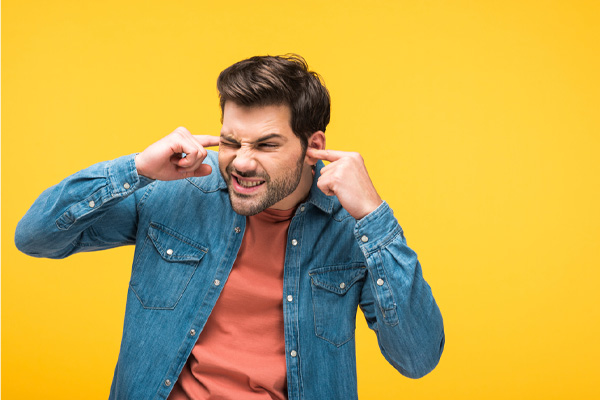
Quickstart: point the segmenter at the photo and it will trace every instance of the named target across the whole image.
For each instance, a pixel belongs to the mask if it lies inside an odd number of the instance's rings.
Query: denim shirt
[[[128,292],[122,341],[110,393],[110,399],[167,399],[227,280],[244,235],[246,219],[232,210],[225,182],[218,171],[217,153],[210,151],[206,161],[214,169],[210,176],[166,182],[150,180],[137,174],[133,154],[97,164],[75,174],[43,192],[19,223],[15,237],[16,246],[27,254],[38,257],[62,258],[81,251],[93,251],[132,244],[136,246]],[[401,228],[385,202],[360,221],[352,218],[335,197],[326,196],[315,185],[323,164],[319,162],[309,196],[297,209],[289,227],[285,258],[282,300],[284,316],[288,399],[357,399],[355,328],[357,308],[361,309],[370,328],[375,331],[382,354],[402,374],[412,379],[429,373],[438,363],[445,341],[442,317],[428,285],[423,278],[417,255],[407,245]]]

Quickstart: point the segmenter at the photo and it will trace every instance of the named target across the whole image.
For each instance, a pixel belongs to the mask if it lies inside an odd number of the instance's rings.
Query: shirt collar
[[[324,194],[317,186],[318,179],[321,175],[321,170],[324,166],[324,164],[320,159],[316,165],[315,172],[312,184],[308,198],[307,202],[312,204],[324,212],[331,214],[333,209],[334,202],[332,197]]]

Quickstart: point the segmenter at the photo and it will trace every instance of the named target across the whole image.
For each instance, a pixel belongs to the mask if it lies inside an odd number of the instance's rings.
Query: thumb
[[[209,175],[212,173],[212,168],[210,165],[206,164],[202,164],[194,171],[193,176],[196,177],[208,176]]]

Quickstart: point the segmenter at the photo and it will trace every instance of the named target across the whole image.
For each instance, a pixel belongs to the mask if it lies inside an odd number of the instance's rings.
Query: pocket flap
[[[316,286],[337,294],[343,295],[358,281],[365,278],[366,268],[364,264],[359,263],[355,263],[351,264],[323,267],[315,269],[309,272],[312,283]]]
[[[208,252],[208,248],[203,246],[167,227],[163,225],[154,222],[149,225],[148,236],[152,241],[156,249],[164,260],[174,262],[197,262],[201,260],[204,255]]]

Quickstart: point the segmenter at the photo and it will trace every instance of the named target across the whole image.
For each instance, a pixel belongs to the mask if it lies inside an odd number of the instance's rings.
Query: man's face
[[[282,105],[275,106],[245,107],[232,102],[226,102],[224,109],[219,152],[219,169],[227,184],[231,204],[235,212],[242,215],[254,215],[268,208],[287,209],[294,207],[307,193],[298,193],[298,187],[304,167],[305,152],[302,148],[300,140],[293,132],[290,125],[291,112],[288,106]]]

